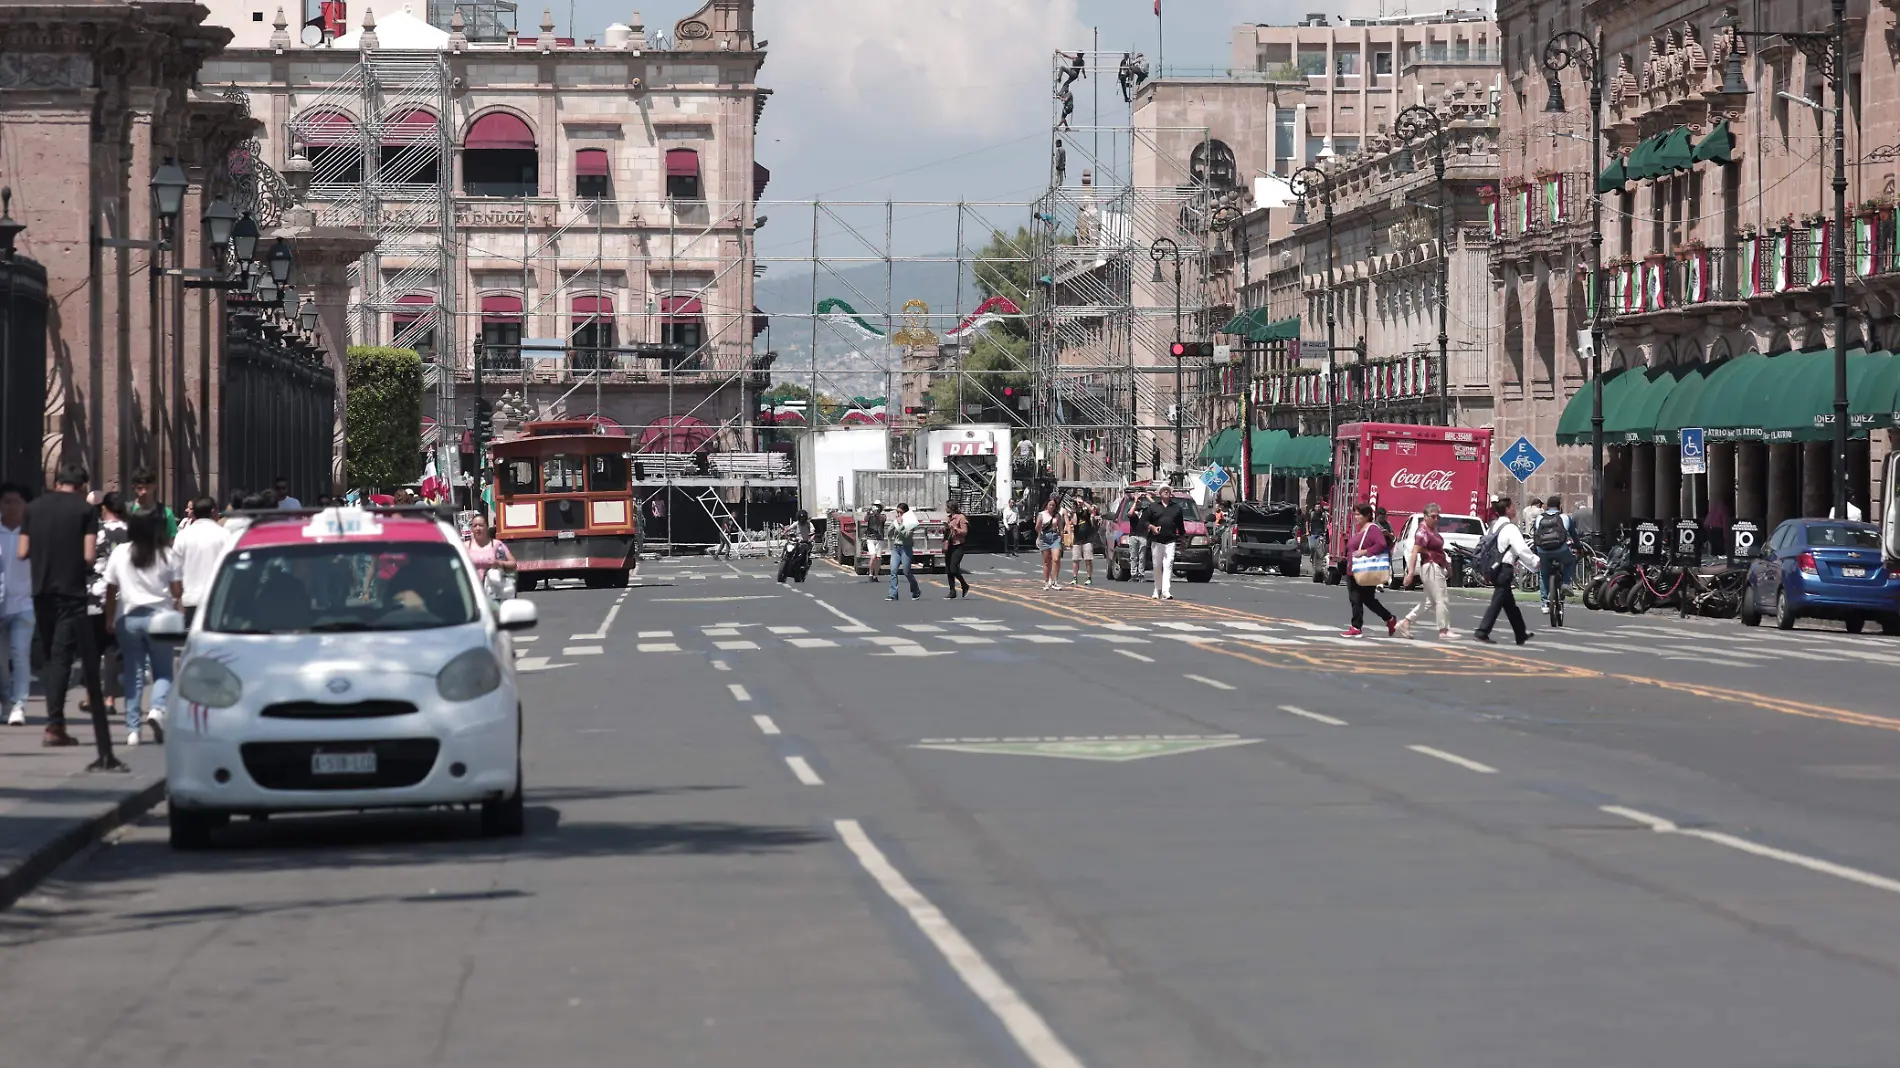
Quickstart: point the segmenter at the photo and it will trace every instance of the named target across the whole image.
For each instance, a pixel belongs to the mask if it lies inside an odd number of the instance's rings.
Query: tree
[[[1031,255],[1035,239],[1028,229],[1020,226],[1013,235],[994,230],[989,241],[978,251],[973,276],[982,298],[1005,297],[1024,313],[992,324],[976,337],[962,360],[961,394],[964,404],[1004,405],[1004,388],[1024,389],[1033,383],[1034,369],[1029,321],[1043,305],[1039,286],[1035,285]],[[963,413],[957,409],[960,377],[952,372],[932,385],[927,394],[933,409],[931,424],[942,425],[963,421]],[[1010,421],[1019,421],[1025,416],[1010,406]]]
[[[346,481],[354,489],[385,489],[415,481],[422,474],[423,460],[421,444],[422,361],[413,349],[351,345],[346,352],[347,409]]]

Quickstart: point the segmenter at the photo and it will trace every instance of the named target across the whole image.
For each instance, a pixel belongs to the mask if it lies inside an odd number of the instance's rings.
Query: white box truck
[[[800,505],[816,519],[841,509],[849,510],[858,506],[854,471],[886,469],[890,464],[890,434],[887,426],[878,425],[828,428],[797,435]]]
[[[920,469],[948,471],[948,501],[953,501],[971,518],[994,518],[1000,516],[1012,495],[1012,430],[1007,424],[958,424],[952,426],[921,431],[916,438],[916,464]]]

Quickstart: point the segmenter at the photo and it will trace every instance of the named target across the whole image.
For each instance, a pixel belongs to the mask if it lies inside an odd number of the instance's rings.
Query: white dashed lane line
[[[1195,674],[1186,674],[1182,677],[1216,689],[1226,691],[1234,691],[1235,687],[1222,681]]]
[[[1291,705],[1280,705],[1280,710],[1289,714],[1333,726],[1344,726],[1348,725],[1346,721]]]
[[[806,785],[823,785],[824,781],[803,757],[797,756],[787,756],[784,760],[800,783]]]
[[[1155,662],[1154,658],[1130,650],[1117,648],[1114,651],[1118,654],[1135,661],[1143,663],[1151,664]]]
[[[710,665],[715,671],[726,672],[731,671],[730,666],[726,661],[718,659],[710,660]]]
[[[728,684],[728,689],[735,701],[742,702],[749,702],[753,699],[746,687],[740,684],[735,683],[733,684]]]
[[[1420,745],[1410,745],[1406,747],[1412,751],[1483,774],[1497,774],[1497,769],[1474,760],[1431,747]]]
[[[1692,828],[1683,828],[1671,821],[1637,810],[1613,805],[1600,807],[1600,811],[1625,818],[1647,826],[1656,833],[1692,837],[1758,856],[1775,860],[1891,893],[1900,894],[1900,879],[1874,873],[1803,854],[1780,849],[1721,832]]]
[[[753,720],[763,735],[776,736],[782,733],[780,729],[770,717],[765,715],[754,715]]]

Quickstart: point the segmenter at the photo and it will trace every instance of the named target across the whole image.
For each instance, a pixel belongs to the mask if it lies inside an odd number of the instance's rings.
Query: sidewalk
[[[63,863],[118,826],[149,810],[164,797],[164,755],[161,746],[148,744],[131,750],[116,744],[123,735],[123,723],[114,723],[115,753],[133,769],[130,774],[85,773],[82,769],[94,759],[91,723],[69,707],[69,728],[83,745],[49,750],[40,746],[45,720],[38,697],[28,702],[29,726],[0,727],[0,908],[8,907]]]

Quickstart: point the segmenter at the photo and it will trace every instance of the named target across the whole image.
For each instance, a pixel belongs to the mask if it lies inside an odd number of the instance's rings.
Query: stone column
[[[1766,530],[1768,473],[1764,445],[1752,442],[1737,442],[1732,445],[1735,455],[1735,517],[1752,519],[1764,525]]]
[[[315,304],[318,315],[317,344],[324,350],[327,363],[334,372],[338,393],[332,457],[333,492],[340,494],[346,491],[343,463],[347,429],[347,383],[345,358],[350,336],[349,323],[351,313],[348,268],[377,246],[377,239],[358,229],[313,226],[314,216],[306,210],[286,212],[286,226],[275,233],[289,241],[294,255],[293,284]]]
[[[1736,488],[1737,445],[1733,443],[1715,443],[1707,447],[1709,471],[1706,481],[1708,493],[1703,506],[1705,513],[1708,504],[1717,500],[1722,501],[1727,507],[1731,516],[1739,515]]]
[[[1656,451],[1653,445],[1645,444],[1626,445],[1625,450],[1629,458],[1631,518],[1662,518],[1654,514],[1657,466],[1652,454]]]
[[[1765,530],[1771,530],[1782,521],[1795,514],[1799,503],[1797,495],[1798,465],[1797,446],[1792,444],[1765,444],[1768,471]]]
[[[1832,508],[1832,442],[1806,442],[1798,446],[1800,453],[1800,514],[1807,516],[1826,516]]]
[[[1676,446],[1665,445],[1661,446],[1652,445],[1655,483],[1652,515],[1661,522],[1682,516],[1683,477],[1680,472],[1678,450]]]

